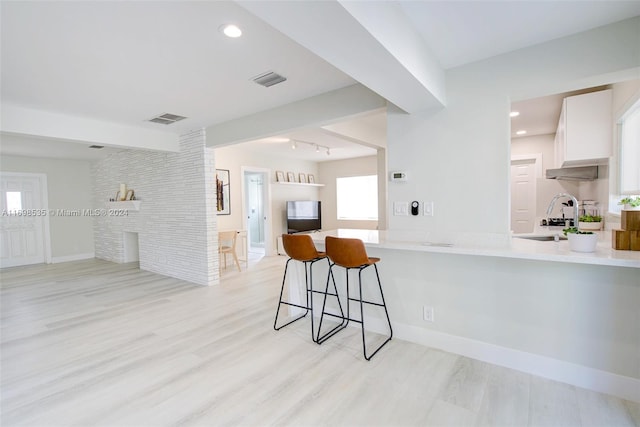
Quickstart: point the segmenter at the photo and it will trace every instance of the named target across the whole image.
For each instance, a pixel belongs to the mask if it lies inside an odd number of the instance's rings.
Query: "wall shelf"
[[[110,209],[125,209],[135,211],[139,211],[141,203],[141,201],[137,200],[132,200],[130,201],[125,201],[107,202],[107,208]]]
[[[301,186],[320,187],[324,187],[325,185],[326,184],[308,183],[307,183],[287,182],[273,182],[273,184],[282,185],[294,185]]]

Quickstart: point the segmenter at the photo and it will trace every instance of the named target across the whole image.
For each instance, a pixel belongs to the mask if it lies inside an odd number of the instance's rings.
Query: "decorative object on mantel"
[[[287,181],[290,182],[296,182],[294,173],[292,172],[287,172]]]
[[[569,243],[570,250],[576,252],[595,252],[598,240],[598,234],[590,231],[581,231],[576,227],[571,227],[562,230],[566,237],[567,236]]]
[[[282,171],[276,171],[276,181],[279,182],[286,182],[284,172]]]
[[[299,173],[299,182],[301,183],[305,183],[307,182],[306,177],[307,176],[303,173]]]
[[[308,173],[307,178],[309,184],[314,184],[315,182],[315,180],[314,175],[310,174],[309,175]]]
[[[623,210],[621,213],[621,230],[612,230],[612,249],[625,250],[640,251],[640,210]]]
[[[218,215],[230,215],[230,183],[229,170],[216,169],[216,209]]]
[[[115,198],[111,199],[108,200],[111,202],[115,202],[124,201],[135,200],[134,194],[134,190],[132,189],[127,189],[127,188],[126,184],[121,183],[119,189],[119,190],[116,194]]]

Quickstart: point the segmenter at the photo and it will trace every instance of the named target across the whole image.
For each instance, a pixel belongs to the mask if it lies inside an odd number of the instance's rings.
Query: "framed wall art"
[[[220,169],[216,169],[216,210],[218,215],[230,215],[230,185],[229,170]]]

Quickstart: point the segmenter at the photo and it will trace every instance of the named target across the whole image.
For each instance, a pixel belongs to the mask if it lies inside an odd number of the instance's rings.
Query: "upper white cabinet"
[[[589,165],[601,163],[612,155],[612,90],[604,90],[591,93],[564,98],[555,141],[557,167],[570,166]]]

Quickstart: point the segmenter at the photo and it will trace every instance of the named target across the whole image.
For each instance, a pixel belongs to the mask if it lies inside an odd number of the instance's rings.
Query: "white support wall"
[[[218,265],[215,201],[215,173],[214,150],[205,147],[205,130],[197,130],[180,137],[180,153],[162,153],[133,150],[123,150],[95,164],[93,169],[94,183],[94,207],[105,208],[107,201],[115,196],[121,182],[134,190],[136,198],[141,201],[140,211],[129,211],[128,216],[101,216],[96,219],[94,230],[96,257],[116,262],[124,262],[124,232],[138,233],[140,256],[140,268],[146,270],[204,285],[218,284]]]

